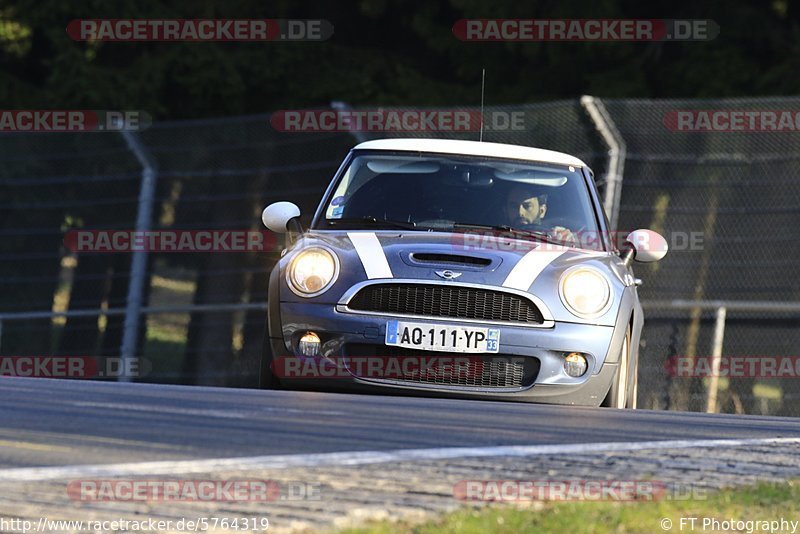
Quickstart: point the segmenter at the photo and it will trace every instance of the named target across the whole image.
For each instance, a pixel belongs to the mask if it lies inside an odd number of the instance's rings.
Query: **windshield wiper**
[[[480,229],[505,232],[516,235],[535,238],[538,240],[551,244],[562,244],[562,242],[554,239],[546,232],[513,228],[508,225],[488,225],[458,222],[453,224],[453,228]]]
[[[335,225],[341,223],[347,224],[360,223],[365,223],[378,225],[383,224],[399,228],[408,229],[414,229],[418,227],[415,222],[386,219],[379,219],[370,215],[359,217],[336,219],[331,219],[327,220],[328,225]]]

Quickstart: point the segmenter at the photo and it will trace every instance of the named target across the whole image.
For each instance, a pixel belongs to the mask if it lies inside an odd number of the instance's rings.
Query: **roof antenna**
[[[480,127],[479,142],[482,142],[483,135],[484,121],[484,105],[485,83],[485,68],[483,68],[482,71],[481,97],[480,120]]]

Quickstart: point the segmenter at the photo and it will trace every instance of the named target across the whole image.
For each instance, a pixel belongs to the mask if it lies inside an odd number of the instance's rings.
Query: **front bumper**
[[[614,327],[561,322],[556,322],[551,328],[491,325],[500,329],[500,354],[538,359],[538,372],[532,384],[515,388],[479,388],[432,384],[422,384],[363,378],[347,374],[344,378],[280,379],[282,385],[288,387],[426,394],[440,396],[594,406],[599,405],[607,393],[616,371],[617,363],[609,359],[608,355],[618,355],[621,347],[621,337],[614,335]],[[271,332],[271,345],[273,358],[298,357],[298,339],[307,332],[315,332],[322,338],[321,357],[330,357],[335,360],[341,355],[344,346],[350,344],[384,345],[386,323],[395,317],[337,311],[334,305],[299,302],[282,302],[280,306],[281,332]],[[563,370],[564,356],[571,352],[584,353],[589,365],[587,372],[581,377],[570,377]],[[407,320],[453,326],[458,323],[425,317]]]

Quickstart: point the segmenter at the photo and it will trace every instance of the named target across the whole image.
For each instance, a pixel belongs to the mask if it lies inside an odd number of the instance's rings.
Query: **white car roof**
[[[537,148],[506,144],[460,140],[452,140],[417,138],[397,138],[395,139],[383,139],[364,142],[357,145],[354,149],[387,150],[468,155],[514,159],[577,166],[583,167],[587,166],[584,162],[573,156],[559,152]]]

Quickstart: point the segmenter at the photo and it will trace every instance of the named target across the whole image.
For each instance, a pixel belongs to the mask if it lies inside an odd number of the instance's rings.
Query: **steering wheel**
[[[585,231],[586,226],[584,225],[577,229],[573,230],[569,227],[574,221],[566,217],[547,218],[547,225],[540,222],[523,225],[521,225],[517,228],[524,230],[529,230],[537,232],[541,232],[546,234],[553,239],[558,239],[553,233],[553,229],[556,227],[560,227],[565,228],[571,232],[573,236],[575,236]],[[566,243],[571,240],[562,240]]]

